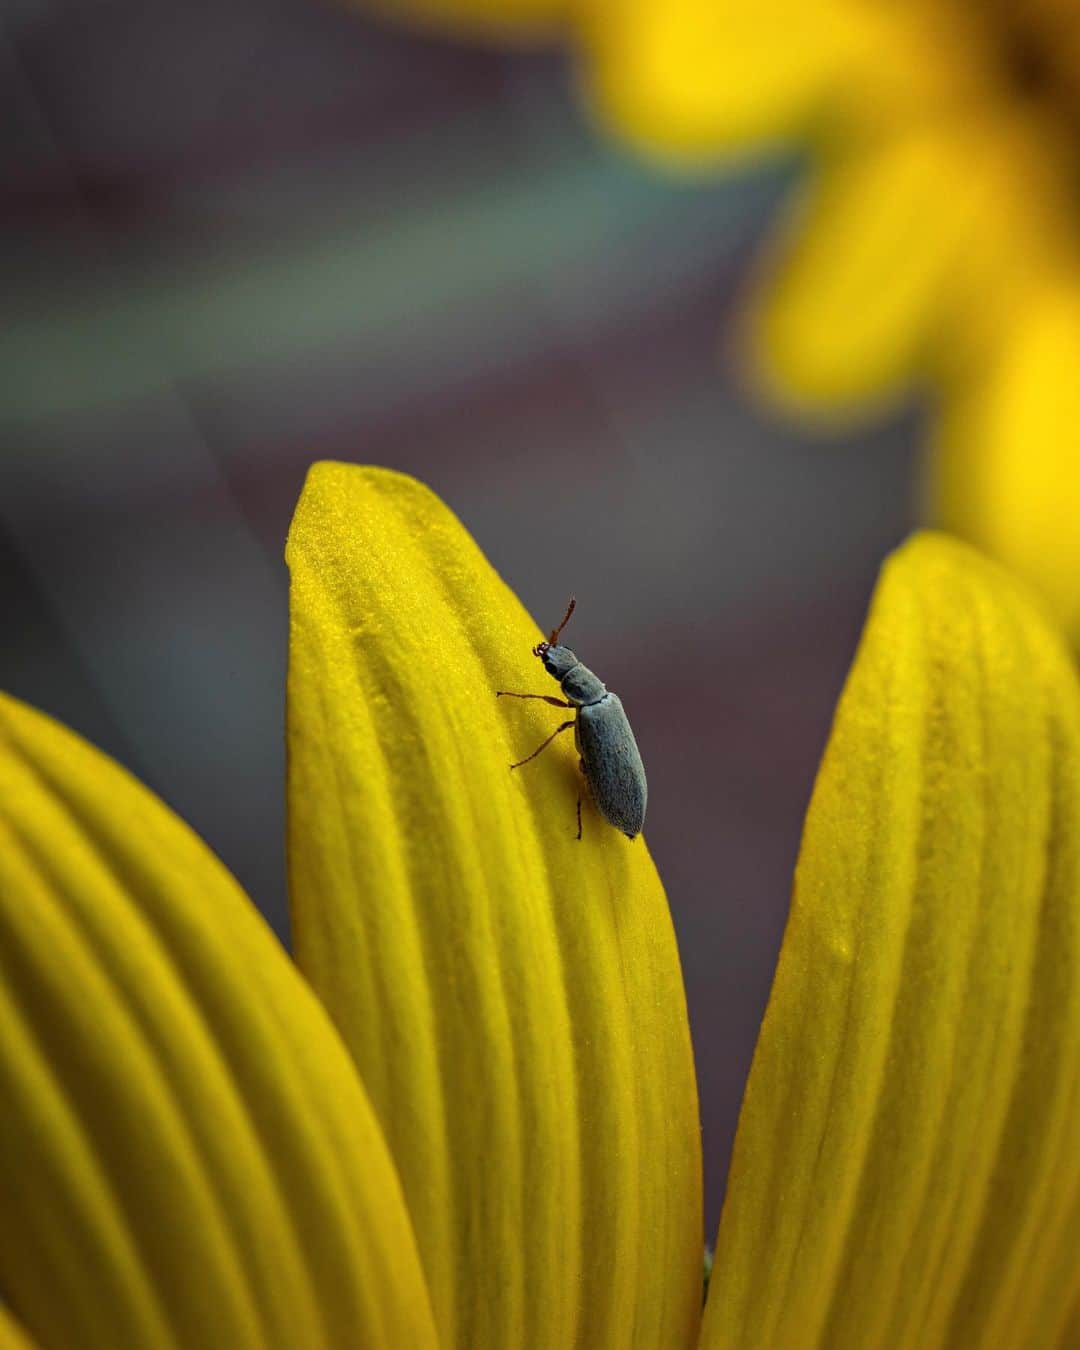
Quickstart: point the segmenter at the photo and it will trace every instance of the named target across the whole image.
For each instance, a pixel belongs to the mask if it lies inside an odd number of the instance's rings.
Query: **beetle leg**
[[[519,767],[533,759],[543,751],[558,735],[574,726],[574,719],[570,719],[561,724],[534,752],[521,761],[511,764],[510,768],[513,769]]]
[[[583,788],[579,786],[579,791],[577,803],[577,822],[578,826],[576,839],[580,841],[582,837],[582,821],[581,808],[585,793],[591,793],[588,779],[586,775],[586,768],[584,758],[579,758],[579,768],[582,775]]]
[[[552,696],[540,694],[522,693],[518,693],[510,691],[496,691],[496,697],[506,696],[515,697],[523,699],[540,699],[554,706],[568,708],[576,706],[568,701],[562,700]]]

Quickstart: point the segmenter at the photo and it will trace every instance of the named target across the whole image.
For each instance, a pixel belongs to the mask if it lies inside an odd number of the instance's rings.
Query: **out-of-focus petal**
[[[864,146],[848,142],[825,164],[792,210],[784,237],[777,240],[775,271],[759,311],[753,315],[754,344],[767,385],[780,399],[817,410],[847,403],[894,397],[927,356],[929,327],[941,316],[979,210],[978,184],[972,177],[951,183],[952,159],[938,134],[912,134]],[[932,231],[924,227],[929,216],[935,221]]]
[[[886,565],[853,669],[843,694],[808,814],[788,926],[743,1105],[706,1311],[702,1346],[847,1350],[969,1350],[1058,1344],[1077,1296],[1080,1241],[1080,755],[1080,693],[1068,653],[1017,583],[963,545],[932,534],[915,538]]]
[[[7,698],[0,698],[0,1252],[0,1288],[26,1329],[44,1346],[143,1346],[317,1347],[359,1342],[392,1350],[435,1344],[430,1311],[398,1179],[354,1069],[326,1015],[232,878],[192,833],[122,769],[53,721]]]
[[[1075,644],[1080,644],[1080,288],[1064,284],[1042,294],[1010,331],[999,360],[980,384],[949,399],[929,465],[929,510],[941,524],[970,539],[1022,575],[1040,592]]]
[[[842,23],[832,6],[769,0],[750,6],[730,0],[592,0],[581,7],[584,50],[583,82],[588,96],[601,119],[645,149],[664,158],[706,163],[733,152],[750,153],[758,142],[780,140],[801,130],[836,73],[843,54]]]
[[[33,1350],[34,1344],[25,1331],[18,1323],[9,1309],[0,1303],[0,1350]]]
[[[357,1061],[402,1177],[444,1345],[466,1348],[601,1346],[679,1347],[694,1342],[700,1304],[700,1152],[695,1085],[681,976],[666,898],[642,839],[628,840],[585,804],[582,841],[575,839],[579,772],[569,733],[522,770],[509,770],[571,714],[543,703],[495,698],[496,689],[558,694],[530,650],[541,634],[456,519],[429,490],[400,474],[337,464],[313,467],[294,517],[287,554],[292,576],[289,692],[290,873],[297,958],[334,1017]]]

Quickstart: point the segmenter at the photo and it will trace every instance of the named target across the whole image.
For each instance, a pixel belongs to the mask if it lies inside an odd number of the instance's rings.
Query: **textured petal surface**
[[[44,1346],[318,1347],[360,1343],[394,1350],[435,1345],[431,1315],[399,1183],[349,1057],[325,1014],[235,882],[189,830],[123,770],[57,724],[9,699],[0,698],[0,1124],[0,1288],[26,1329]]]
[[[1080,694],[1067,652],[1017,584],[963,545],[932,535],[915,538],[886,564],[813,793],[778,970],[744,1099],[706,1313],[702,1346],[838,1350],[1051,1347],[1062,1341],[1080,1285]]]
[[[456,519],[425,487],[398,474],[337,464],[314,466],[294,517],[287,554],[292,576],[289,694],[290,868],[297,958],[335,1018],[361,1070],[403,1180],[444,1344],[475,1350],[553,1346],[679,1347],[695,1339],[701,1280],[700,1150],[695,1086],[681,975],[665,895],[641,837],[630,842],[585,805],[583,841],[576,835],[577,759],[569,733],[520,771],[508,770],[570,714],[542,703],[494,698],[497,689],[558,693],[529,650],[541,634]]]

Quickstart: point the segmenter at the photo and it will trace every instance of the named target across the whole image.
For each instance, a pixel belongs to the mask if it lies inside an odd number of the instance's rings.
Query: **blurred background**
[[[0,334],[0,592],[5,620],[0,685],[70,724],[142,777],[216,849],[287,942],[283,846],[283,701],[288,627],[284,535],[308,464],[322,456],[392,466],[425,479],[450,505],[545,628],[576,593],[573,646],[622,696],[632,716],[650,778],[649,843],[667,887],[681,944],[698,1065],[706,1156],[707,1232],[714,1230],[740,1098],[782,931],[803,811],[880,559],[910,528],[920,413],[913,407],[870,434],[810,439],[756,405],[741,383],[730,335],[759,241],[798,165],[780,162],[697,184],[663,177],[591,129],[576,98],[573,65],[561,55],[494,51],[408,33],[307,1],[9,0],[3,15],[3,330]]]

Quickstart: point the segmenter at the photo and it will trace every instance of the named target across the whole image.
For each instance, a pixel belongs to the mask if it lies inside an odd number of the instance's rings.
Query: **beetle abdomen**
[[[622,704],[617,695],[608,692],[598,701],[579,708],[578,731],[580,751],[592,796],[599,810],[610,823],[632,838],[641,831],[645,818],[647,787],[643,765],[634,736]]]

